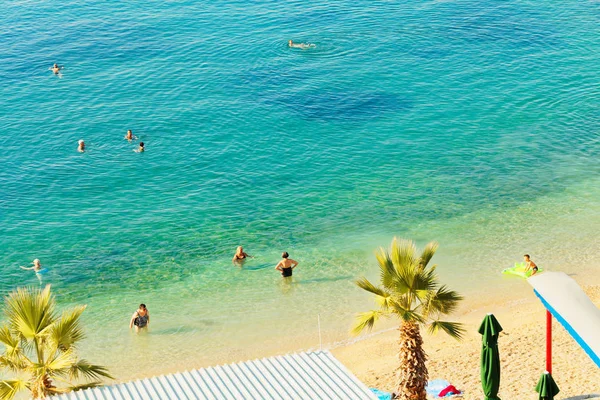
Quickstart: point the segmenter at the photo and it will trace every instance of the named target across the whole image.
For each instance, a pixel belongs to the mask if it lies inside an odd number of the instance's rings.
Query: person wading
[[[137,311],[133,314],[131,319],[129,328],[135,327],[136,332],[140,332],[140,329],[147,328],[150,322],[149,312],[145,304],[141,303]]]

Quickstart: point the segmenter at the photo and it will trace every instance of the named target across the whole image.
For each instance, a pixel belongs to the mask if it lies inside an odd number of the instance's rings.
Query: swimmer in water
[[[238,246],[236,250],[236,254],[233,256],[233,260],[231,260],[235,263],[241,263],[247,258],[253,258],[252,256],[243,251],[243,247],[242,246]]]
[[[291,48],[297,48],[304,49],[313,48],[317,46],[315,44],[307,43],[295,43],[291,40],[288,41],[288,46]]]
[[[276,265],[275,269],[281,272],[283,278],[292,277],[292,271],[298,264],[298,262],[294,260],[289,258],[289,256],[288,252],[283,252],[282,255],[282,260]]]
[[[85,152],[85,144],[83,140],[79,140],[78,143],[78,152],[82,153]]]
[[[145,151],[144,142],[140,142],[139,145],[138,149],[133,151],[140,153]]]
[[[36,274],[36,276],[40,282],[40,285],[42,282],[41,275],[43,271],[39,258],[38,260],[37,258],[32,261],[33,265],[32,267],[28,267],[20,266],[21,269],[26,270],[33,270]]]
[[[59,72],[65,67],[63,66],[59,66],[58,64],[54,63],[52,67],[49,68],[54,74],[60,77],[62,77],[62,74]]]
[[[128,130],[125,136],[125,139],[129,140],[127,141],[131,141],[138,138],[132,134],[132,130]]]

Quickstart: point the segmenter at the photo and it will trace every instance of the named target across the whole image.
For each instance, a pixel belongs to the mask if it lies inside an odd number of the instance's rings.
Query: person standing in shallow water
[[[40,260],[36,258],[37,259],[34,259],[32,263],[33,265],[32,267],[28,267],[20,266],[21,269],[26,270],[33,270],[36,274],[37,279],[39,280],[40,284],[42,283],[42,279],[41,275],[47,272],[47,269],[42,268],[42,266]]]
[[[145,304],[141,303],[137,311],[133,314],[131,319],[129,329],[135,326],[136,333],[140,331],[140,329],[147,328],[150,322],[149,312]]]
[[[36,258],[37,259],[34,259],[32,263],[33,265],[32,267],[28,267],[20,266],[21,269],[28,270],[34,270],[36,273],[41,272],[42,268],[40,260]]]
[[[78,152],[82,153],[85,152],[85,142],[83,140],[79,140],[78,143]]]
[[[245,252],[244,251],[242,246],[238,246],[235,254],[232,261],[235,263],[241,263],[247,258],[253,258],[253,257]]]
[[[298,264],[298,262],[294,260],[289,258],[289,253],[287,252],[283,252],[282,255],[282,260],[276,265],[275,269],[281,272],[283,278],[292,277],[292,271]]]

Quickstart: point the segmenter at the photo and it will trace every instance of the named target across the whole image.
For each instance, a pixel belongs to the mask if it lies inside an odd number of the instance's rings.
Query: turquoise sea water
[[[0,205],[0,294],[37,281],[34,275],[17,268],[38,257],[50,271],[43,280],[52,284],[62,305],[88,303],[86,358],[108,364],[120,379],[317,345],[316,316],[320,314],[326,343],[345,339],[353,313],[370,304],[351,282],[360,275],[377,276],[372,251],[396,235],[441,242],[438,259],[444,279],[468,295],[509,286],[497,272],[529,252],[551,269],[577,270],[593,263],[599,218],[600,92],[600,4],[596,2],[472,1],[387,2],[355,0],[313,4],[295,1],[265,2],[9,2],[0,16]],[[127,333],[129,318],[140,302],[148,304],[153,319],[151,334],[139,337]],[[293,285],[284,285],[272,269],[284,249],[301,262]],[[230,262],[238,244],[257,257],[241,269]],[[287,39],[316,43],[314,50],[288,49]],[[47,70],[54,61],[65,66],[60,79]],[[140,138],[132,144],[122,138],[128,128]],[[88,150],[82,155],[76,151],[78,139],[84,139]],[[133,153],[139,140],[146,142],[146,153]]]

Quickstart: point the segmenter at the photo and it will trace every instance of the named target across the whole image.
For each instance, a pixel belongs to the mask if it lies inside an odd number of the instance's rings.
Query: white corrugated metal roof
[[[600,311],[575,281],[563,272],[546,272],[529,277],[528,281],[533,287],[536,294],[547,309],[565,328],[596,364],[600,368],[600,315]]]
[[[285,399],[341,399],[376,399],[378,398],[328,351],[301,353],[274,357],[240,363],[194,370],[93,389],[84,390],[59,396],[52,398],[60,400],[181,400],[211,399],[209,400],[240,399],[276,400]]]

